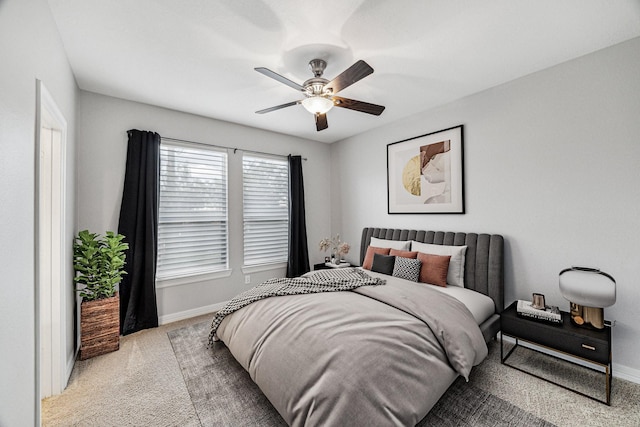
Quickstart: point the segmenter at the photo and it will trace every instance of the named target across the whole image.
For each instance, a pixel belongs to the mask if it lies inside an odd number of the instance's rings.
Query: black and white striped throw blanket
[[[211,331],[209,335],[209,342],[218,341],[216,332],[223,319],[228,315],[256,301],[274,296],[296,295],[326,292],[347,291],[363,286],[385,285],[386,280],[370,276],[361,270],[354,268],[340,268],[334,269],[321,270],[305,277],[289,278],[279,278],[267,280],[261,284],[238,295],[231,300],[220,310],[215,315],[211,325]]]

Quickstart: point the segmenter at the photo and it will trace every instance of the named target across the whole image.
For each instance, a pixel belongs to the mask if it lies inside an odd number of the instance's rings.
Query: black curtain
[[[287,269],[287,277],[297,277],[305,273],[310,271],[307,241],[304,198],[304,189],[301,156],[296,156],[288,155],[289,171],[289,217],[290,221],[289,240],[289,249]]]
[[[160,135],[153,132],[134,130],[129,130],[125,178],[122,202],[119,220],[118,233],[122,234],[129,246],[126,256],[125,274],[120,285],[120,331],[125,335],[141,330],[158,326],[158,320],[155,285],[158,219],[159,176],[160,160]]]

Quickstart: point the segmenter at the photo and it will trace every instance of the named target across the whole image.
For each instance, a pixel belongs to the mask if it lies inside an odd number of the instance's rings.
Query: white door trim
[[[36,385],[38,405],[41,398],[62,392],[66,386],[69,376],[66,357],[67,338],[68,294],[65,259],[66,249],[65,203],[66,199],[65,186],[67,122],[51,95],[41,81],[37,80],[36,85],[37,104],[36,115],[36,199],[35,238],[36,274],[35,305],[36,331]]]

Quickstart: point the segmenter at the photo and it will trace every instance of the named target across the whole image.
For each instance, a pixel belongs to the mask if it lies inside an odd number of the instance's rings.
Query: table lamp
[[[604,319],[603,308],[613,305],[616,300],[616,283],[613,277],[597,269],[585,267],[573,267],[562,270],[559,275],[559,287],[563,297],[570,302],[570,313],[573,323],[582,326],[586,326],[590,325],[598,329],[603,329],[605,325]]]

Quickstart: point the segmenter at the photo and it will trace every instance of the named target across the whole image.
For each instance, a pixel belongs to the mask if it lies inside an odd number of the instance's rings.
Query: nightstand
[[[611,337],[611,328],[608,324],[603,330],[576,326],[571,322],[569,313],[562,311],[563,324],[556,324],[524,318],[517,315],[516,306],[517,302],[513,302],[501,315],[501,329],[502,337],[507,336],[515,339],[515,345],[505,356],[504,351],[505,341],[501,338],[501,363],[527,373],[603,403],[610,404],[612,374]],[[507,364],[507,360],[512,353],[519,345],[519,341],[527,342],[546,349],[553,353],[565,354],[601,367],[603,371],[586,367],[584,369],[592,369],[605,374],[606,399],[605,401],[573,389],[549,379],[539,376],[520,367]]]

